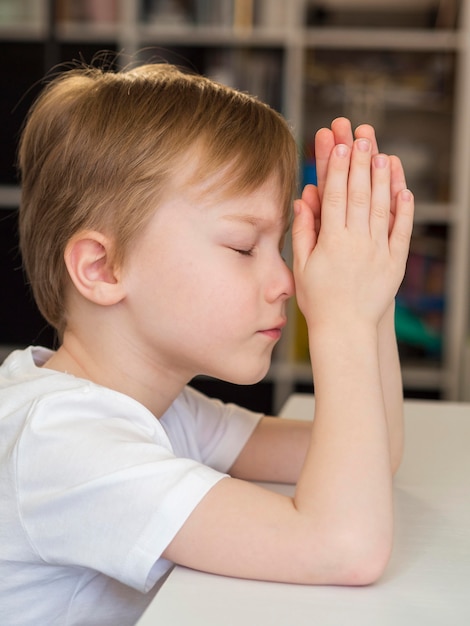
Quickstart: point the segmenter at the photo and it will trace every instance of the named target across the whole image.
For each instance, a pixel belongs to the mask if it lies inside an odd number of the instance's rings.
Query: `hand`
[[[331,129],[323,128],[316,133],[315,140],[315,153],[319,202],[317,202],[317,228],[320,224],[320,206],[325,184],[329,158],[333,149],[336,144],[345,144],[352,147],[354,138],[366,138],[371,141],[372,149],[372,155],[378,154],[379,151],[375,134],[374,128],[366,123],[355,128],[354,137],[350,121],[343,117],[335,119],[331,125]],[[392,154],[390,160],[391,177],[390,190],[391,197],[390,216],[390,232],[393,227],[397,196],[401,190],[406,189],[406,181],[404,171],[400,159]],[[306,199],[311,204],[315,202],[313,198],[315,192],[313,186],[307,186],[311,189],[305,189]]]
[[[351,324],[364,320],[376,325],[394,298],[403,277],[412,229],[413,201],[411,193],[403,188],[402,168],[398,159],[378,154],[372,127],[364,127],[363,132],[370,136],[352,142],[346,123],[337,121],[335,131],[319,131],[316,144],[321,147],[319,157],[319,188],[308,186],[300,199],[295,204],[296,215],[293,226],[294,271],[298,303],[307,320],[310,330],[319,323]],[[329,145],[332,149],[327,164],[324,158]],[[343,138],[347,143],[335,144],[336,138]]]

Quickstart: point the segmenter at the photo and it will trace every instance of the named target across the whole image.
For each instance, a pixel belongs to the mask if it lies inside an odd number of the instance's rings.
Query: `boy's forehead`
[[[247,190],[239,179],[237,168],[234,163],[228,163],[210,172],[201,168],[201,153],[196,147],[186,153],[185,159],[187,167],[182,168],[177,175],[173,175],[170,193],[174,198],[178,197],[186,204],[207,211],[214,219],[219,218],[227,221],[244,223],[254,226],[259,226],[268,222],[284,227],[290,220],[290,214],[285,208],[281,187],[280,173],[274,171],[266,180],[253,183]]]

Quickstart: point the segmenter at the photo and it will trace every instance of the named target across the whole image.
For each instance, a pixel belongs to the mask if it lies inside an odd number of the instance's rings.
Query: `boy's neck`
[[[147,361],[144,366],[139,366],[138,359],[121,348],[117,351],[113,350],[111,355],[102,344],[95,350],[90,350],[89,346],[84,347],[76,337],[66,332],[61,346],[44,365],[43,367],[81,378],[125,394],[131,397],[142,404],[158,418],[162,416],[189,380],[178,379],[165,368],[154,367],[150,369]]]

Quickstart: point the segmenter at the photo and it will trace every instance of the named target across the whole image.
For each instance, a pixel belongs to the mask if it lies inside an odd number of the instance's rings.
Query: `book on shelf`
[[[0,27],[8,27],[14,25],[33,25],[31,26],[41,25],[45,20],[45,12],[43,3],[37,0],[0,0]]]
[[[442,349],[443,321],[446,301],[445,297],[446,283],[446,241],[443,233],[435,228],[422,226],[417,228],[412,240],[405,276],[397,297],[396,321],[397,337],[402,346],[410,351],[415,350],[425,356],[440,358]]]
[[[461,5],[465,0],[415,0],[411,2],[407,0],[341,0],[308,0],[306,9],[308,26],[316,26],[374,28],[380,27],[387,28],[415,28],[438,29],[452,29],[456,27]]]
[[[177,24],[182,23],[200,26],[230,28],[238,31],[249,32],[255,27],[268,28],[277,28],[285,25],[286,9],[285,0],[144,0],[142,20],[163,24]]]
[[[117,21],[118,15],[118,0],[57,0],[56,5],[56,17],[57,21],[74,22],[89,22],[98,24],[113,23]]]

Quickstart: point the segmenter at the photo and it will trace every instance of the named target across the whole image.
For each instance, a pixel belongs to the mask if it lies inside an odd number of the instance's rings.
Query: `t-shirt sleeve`
[[[264,414],[251,411],[232,403],[224,403],[219,400],[211,398],[188,386],[183,391],[167,413],[161,420],[170,437],[173,447],[178,455],[196,458],[201,462],[221,472],[227,472],[233,464]]]
[[[116,404],[112,391],[102,389],[99,394],[85,389],[44,399],[34,407],[15,452],[20,515],[33,552],[46,562],[87,567],[103,573],[141,591],[149,590],[160,575],[157,561],[187,518],[204,496],[225,474],[190,458],[179,458],[174,452],[168,438],[156,419],[140,413],[135,402],[123,395]]]

